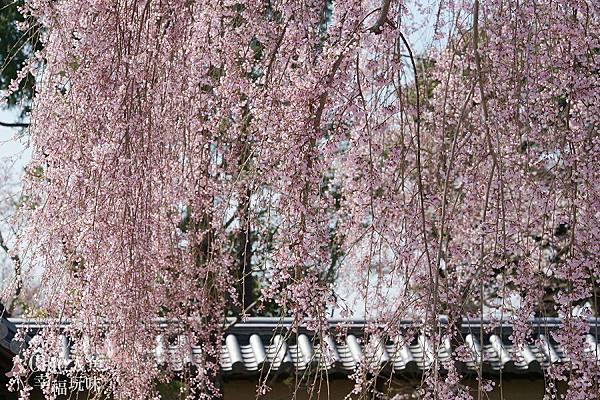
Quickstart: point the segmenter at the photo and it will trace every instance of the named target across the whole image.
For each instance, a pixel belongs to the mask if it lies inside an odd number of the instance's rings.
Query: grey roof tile
[[[290,330],[290,324],[279,319],[251,318],[247,321],[230,326],[224,336],[220,361],[222,373],[233,375],[254,375],[268,371],[290,373],[318,368],[334,373],[350,374],[356,370],[362,362],[373,368],[390,370],[397,374],[419,372],[431,368],[434,358],[434,346],[430,339],[421,333],[413,336],[408,333],[415,331],[409,322],[403,322],[404,335],[388,339],[383,332],[365,337],[363,321],[331,321],[331,328],[342,324],[348,328],[348,334],[335,339],[329,335],[320,340],[318,336],[301,328],[296,334]],[[486,373],[510,372],[515,373],[540,373],[552,364],[567,362],[568,358],[563,349],[553,341],[548,333],[560,326],[560,319],[531,320],[535,333],[534,340],[518,347],[509,340],[512,330],[509,324],[481,337],[480,328],[486,322],[466,321],[460,329],[466,346],[470,350],[471,358],[464,363],[466,370],[477,371],[481,362]],[[178,335],[169,342],[167,334],[157,335],[155,348],[151,350],[158,364],[176,371],[201,363],[202,348],[189,342],[189,335]],[[27,329],[33,334],[48,323],[41,321],[14,319],[0,325],[0,341],[5,347],[18,350],[19,343],[13,341],[15,327]],[[597,339],[599,323],[598,319],[590,319],[591,330],[586,336],[586,354],[600,361],[600,345]],[[57,357],[64,365],[71,361],[70,339],[64,334],[59,337],[61,350]],[[450,338],[445,337],[437,348],[438,355],[442,361],[450,359]],[[159,321],[159,326],[166,327],[168,322]]]

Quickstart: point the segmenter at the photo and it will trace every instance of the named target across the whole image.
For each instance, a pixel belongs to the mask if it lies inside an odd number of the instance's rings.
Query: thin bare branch
[[[27,128],[31,125],[28,123],[9,123],[1,121],[0,122],[0,126],[14,128],[12,127],[19,128]]]

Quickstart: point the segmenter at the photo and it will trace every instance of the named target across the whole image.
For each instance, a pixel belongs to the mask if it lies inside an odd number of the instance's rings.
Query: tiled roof
[[[5,352],[13,354],[17,352],[19,347],[17,343],[13,341],[17,329],[15,325],[10,321],[5,318],[1,318],[0,327],[0,348]]]
[[[428,338],[414,330],[411,321],[400,322],[400,331],[407,333],[398,337],[381,339],[372,334],[370,338],[365,337],[365,321],[330,320],[330,327],[345,326],[347,333],[335,339],[331,335],[320,338],[301,327],[295,332],[290,331],[291,321],[287,319],[259,318],[250,318],[245,321],[233,324],[226,330],[220,360],[222,373],[232,376],[245,376],[266,373],[295,373],[317,368],[336,374],[349,374],[355,371],[360,363],[366,363],[394,374],[420,373],[431,366],[433,358],[433,344]],[[477,371],[482,360],[483,373],[539,374],[551,364],[567,362],[570,356],[553,340],[551,332],[561,326],[561,320],[554,317],[530,320],[533,336],[528,345],[518,347],[511,342],[512,327],[508,324],[492,327],[488,322],[468,320],[461,325],[462,342],[470,349],[468,359],[461,365],[465,371]],[[156,338],[157,345],[153,350],[157,362],[176,371],[181,371],[185,365],[194,365],[201,355],[200,346],[185,346],[187,336],[169,337],[161,335]],[[586,354],[600,363],[600,319],[589,319],[590,330],[586,337]],[[43,322],[19,319],[10,319],[16,327],[27,328],[34,334],[36,330],[44,326]],[[437,349],[441,361],[449,358],[450,342],[447,338]],[[61,357],[69,358],[69,340],[64,336]],[[486,327],[483,339],[482,344],[480,333],[482,327]],[[328,352],[328,357],[321,357],[322,349]],[[182,353],[182,348],[192,349]]]

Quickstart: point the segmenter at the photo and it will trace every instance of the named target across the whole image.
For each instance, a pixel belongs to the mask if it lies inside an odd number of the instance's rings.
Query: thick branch
[[[377,20],[373,26],[369,29],[371,33],[379,34],[382,32],[382,28],[385,24],[390,22],[388,19],[388,15],[390,8],[391,4],[391,0],[383,0],[382,5],[380,9],[381,11],[379,16]]]

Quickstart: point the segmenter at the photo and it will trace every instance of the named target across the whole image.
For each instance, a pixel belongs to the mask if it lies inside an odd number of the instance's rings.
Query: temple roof
[[[350,375],[361,365],[368,365],[374,370],[397,374],[419,374],[432,366],[434,347],[431,340],[420,332],[411,321],[400,321],[395,331],[400,333],[391,338],[384,329],[360,320],[329,320],[329,333],[321,337],[302,326],[293,329],[292,319],[254,317],[244,321],[228,320],[223,339],[220,362],[222,373],[234,377],[252,376],[266,373],[293,374],[317,369],[332,374]],[[480,364],[484,373],[491,374],[539,375],[552,364],[569,362],[569,355],[554,339],[552,333],[562,325],[562,320],[557,318],[537,318],[529,321],[532,333],[526,345],[518,346],[512,342],[512,326],[508,323],[494,323],[483,320],[463,320],[460,329],[460,341],[466,346],[466,357],[459,367],[466,373],[478,371]],[[170,321],[157,320],[158,326],[164,328],[165,334],[157,334],[155,347],[151,350],[157,363],[174,371],[181,371],[187,366],[195,366],[202,355],[201,346],[188,344],[188,335],[175,335],[168,328]],[[0,329],[0,342],[4,348],[16,352],[20,345],[12,340],[16,328],[26,329],[30,336],[35,335],[38,330],[48,325],[49,321],[10,318],[3,320]],[[589,321],[590,330],[585,336],[585,353],[600,363],[600,320],[592,317]],[[66,335],[62,335],[62,348],[57,357],[63,358],[66,366],[70,361],[70,341]],[[441,362],[450,358],[450,339],[446,338],[439,344],[437,351]],[[439,323],[442,328],[448,321],[442,318]],[[60,325],[63,329],[68,328],[67,322]]]

